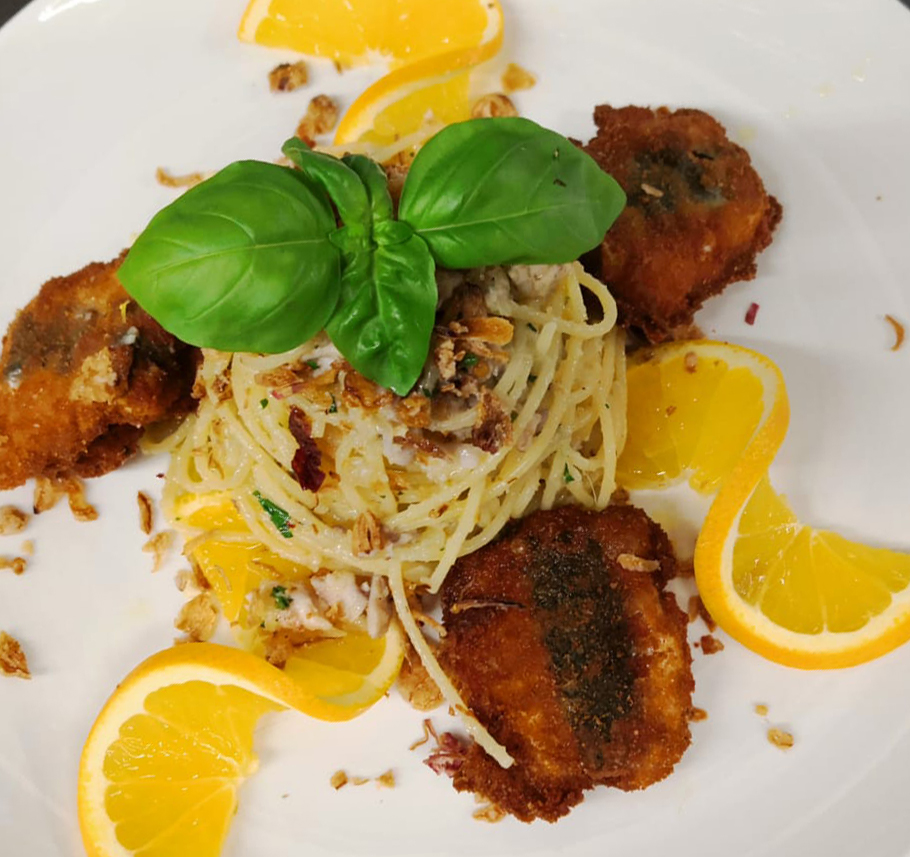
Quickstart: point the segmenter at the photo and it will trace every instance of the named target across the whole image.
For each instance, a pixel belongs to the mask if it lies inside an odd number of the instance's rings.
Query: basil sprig
[[[295,137],[282,147],[297,169],[253,161],[238,161],[193,188],[155,216],[131,248],[118,274],[129,294],[166,329],[190,344],[223,350],[274,353],[292,349],[323,329],[356,371],[403,396],[420,375],[428,353],[437,299],[435,267],[464,268],[498,264],[552,264],[571,261],[598,244],[625,204],[624,192],[590,157],[559,135],[521,118],[491,118],[453,124],[432,138],[414,159],[403,188],[397,220],[382,167],[360,154],[337,159],[311,150]]]
[[[437,296],[434,261],[427,246],[405,222],[393,220],[393,207],[384,170],[365,156],[349,155],[340,160],[313,151],[297,138],[287,141],[282,150],[308,177],[320,182],[333,199],[344,224],[329,237],[342,250],[342,271],[337,309],[325,327],[330,339],[359,373],[403,395],[413,386],[425,362],[434,321]]]

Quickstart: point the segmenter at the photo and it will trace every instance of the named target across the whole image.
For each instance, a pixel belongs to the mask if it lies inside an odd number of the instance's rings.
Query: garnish
[[[321,468],[322,455],[316,443],[312,437],[312,430],[310,422],[305,412],[296,406],[292,406],[290,410],[288,428],[299,447],[292,458],[291,466],[299,484],[305,490],[316,492],[323,484],[325,477],[325,473]]]
[[[287,594],[286,586],[277,585],[272,588],[271,593],[272,596],[278,609],[283,610],[287,609],[293,601],[293,598]]]
[[[415,158],[402,191],[398,215],[426,241],[439,265],[456,269],[502,264],[554,264],[572,261],[601,242],[606,231],[624,207],[625,197],[619,185],[588,156],[560,135],[524,118],[510,117],[475,120],[451,125],[430,139]],[[554,178],[560,178],[566,186],[553,185]]]
[[[265,497],[257,490],[253,494],[276,528],[284,538],[292,538],[293,535],[290,524],[291,519],[289,513],[269,499]]]
[[[265,409],[268,406],[269,402],[267,398],[262,398],[259,403],[261,408],[261,409]]]
[[[407,642],[396,621],[391,623],[385,636],[375,640],[354,628],[342,637],[322,639],[316,647],[294,647],[295,672],[275,668],[260,656],[239,648],[206,643],[170,647],[149,658],[120,683],[98,717],[82,751],[77,782],[78,818],[86,853],[100,857],[163,854],[211,857],[218,855],[237,808],[237,788],[257,768],[253,742],[255,725],[264,713],[290,707],[317,719],[339,722],[352,718],[383,698],[397,676]],[[123,830],[129,830],[125,845],[119,840]],[[111,760],[128,760],[118,767]]]
[[[325,329],[335,346],[359,373],[402,396],[416,383],[427,357],[437,298],[435,265],[462,268],[501,264],[555,264],[571,261],[598,244],[625,204],[624,192],[590,157],[561,136],[525,119],[511,117],[471,120],[449,126],[432,138],[414,159],[402,191],[397,220],[382,167],[362,155],[347,155],[341,160],[314,151],[296,137],[282,148],[298,169],[251,161],[236,162],[193,188],[155,216],[136,241],[118,273],[129,294],[166,329],[190,344],[222,350],[275,353],[291,349]]]
[[[460,362],[460,366],[465,369],[470,369],[477,365],[479,359],[478,355],[468,351]]]
[[[131,296],[170,332],[189,344],[225,350],[277,353],[291,349],[317,334],[329,320],[337,304],[340,263],[338,249],[327,239],[336,222],[326,195],[317,192],[299,171],[255,161],[239,161],[191,189],[155,216],[133,245],[117,274]]]
[[[575,481],[575,479],[570,470],[567,462],[564,467],[563,478],[565,483],[568,484]]]
[[[887,322],[892,326],[895,334],[895,339],[894,343],[891,347],[892,352],[900,349],[904,341],[905,335],[905,328],[895,317],[887,313],[884,317]]]

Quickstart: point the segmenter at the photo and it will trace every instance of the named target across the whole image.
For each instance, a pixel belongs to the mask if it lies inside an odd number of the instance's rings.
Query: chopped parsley
[[[438,390],[436,386],[430,388],[423,386],[421,388],[421,392],[426,398],[430,399],[434,398],[437,394]]]
[[[529,322],[528,321],[527,326],[532,332],[538,332],[538,330],[536,326]]]
[[[529,374],[528,379],[529,383],[534,383],[537,379],[538,376],[534,374]]]
[[[293,534],[291,530],[290,520],[290,516],[288,512],[264,496],[258,491],[254,491],[253,494],[262,508],[267,514],[275,527],[284,538],[292,538]]]
[[[464,358],[460,362],[460,367],[466,369],[472,369],[479,361],[479,356],[471,352],[467,352]]]
[[[287,609],[293,601],[292,597],[288,595],[285,586],[277,585],[272,588],[271,594],[278,609],[283,610]]]
[[[563,475],[564,481],[567,485],[568,484],[575,481],[575,478],[572,474],[569,469],[568,463],[566,463],[564,467],[564,471]]]
[[[264,398],[260,400],[260,406],[263,410],[264,409],[268,406],[269,402],[267,398]]]
[[[319,368],[319,363],[317,359],[310,359],[306,361],[306,365],[310,368],[314,370]]]
[[[331,404],[327,412],[329,414],[333,414],[337,412],[337,403],[334,394],[330,394],[331,396]]]

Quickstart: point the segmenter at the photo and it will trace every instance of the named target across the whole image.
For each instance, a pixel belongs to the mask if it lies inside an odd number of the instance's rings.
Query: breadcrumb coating
[[[523,820],[556,820],[582,799],[583,792],[600,783],[626,790],[640,789],[668,776],[690,742],[689,719],[694,683],[686,634],[687,618],[663,586],[675,573],[675,560],[667,535],[638,508],[618,505],[597,513],[572,506],[534,514],[510,525],[498,541],[459,560],[441,590],[446,633],[440,648],[439,659],[473,712],[516,761],[505,770],[476,745],[469,746],[453,777],[456,789],[473,791]],[[629,554],[648,562],[652,571],[627,570],[618,559]]]
[[[608,232],[600,248],[586,258],[587,266],[608,285],[618,305],[620,322],[654,343],[674,338],[692,326],[694,313],[706,299],[723,291],[732,282],[751,279],[756,275],[756,255],[769,245],[783,211],[777,200],[768,194],[745,149],[729,140],[722,124],[701,110],[599,106],[593,111],[598,134],[583,147],[627,193],[627,207]]]

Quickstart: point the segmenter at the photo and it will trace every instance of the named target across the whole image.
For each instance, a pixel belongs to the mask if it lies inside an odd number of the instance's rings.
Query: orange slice
[[[487,19],[482,36],[476,43],[426,57],[389,73],[363,92],[346,112],[337,128],[334,141],[336,145],[346,145],[361,139],[374,143],[388,143],[415,133],[428,123],[448,124],[470,118],[470,72],[479,65],[495,56],[501,48],[504,28],[503,13],[498,0],[491,0],[483,4]]]
[[[261,715],[290,707],[325,720],[345,720],[354,717],[385,694],[399,671],[404,651],[404,637],[395,622],[382,640],[371,640],[360,634],[320,643],[294,657],[287,673],[244,651],[206,643],[182,645],[157,653],[137,667],[118,687],[97,718],[82,752],[78,781],[78,817],[88,857],[174,857],[180,855],[215,857],[220,851],[236,808],[239,785],[257,768],[252,735]]]
[[[253,538],[249,528],[227,492],[188,493],[177,496],[172,503],[165,503],[165,511],[169,521],[191,540],[189,555],[208,582],[228,623],[238,623],[241,629],[250,628],[247,596],[268,581],[290,582],[308,577],[309,570],[271,551]],[[208,536],[199,540],[193,538],[205,532]]]
[[[448,0],[442,5],[432,0],[251,0],[241,20],[238,35],[241,40],[265,46],[290,49],[311,56],[331,59],[347,67],[379,60],[391,62],[395,66],[416,62],[427,57],[480,44],[488,28],[489,15],[486,0]]]
[[[772,660],[800,668],[832,668],[858,664],[888,652],[910,638],[910,555],[859,544],[802,523],[767,481],[767,471],[785,435],[789,415],[786,392],[779,370],[766,357],[736,346],[709,342],[682,342],[656,348],[634,359],[629,370],[629,439],[618,464],[617,481],[629,489],[660,488],[686,479],[695,490],[716,494],[699,535],[694,556],[697,587],[707,609],[725,631],[751,649]]]
[[[713,493],[747,453],[750,470],[759,477],[764,474],[784,438],[789,420],[789,407],[784,380],[778,368],[767,357],[745,348],[720,342],[696,341],[675,343],[641,351],[631,358],[627,373],[628,395],[628,438],[617,465],[617,483],[630,490],[661,488],[685,480],[700,493]]]
[[[801,522],[763,476],[754,482],[754,475],[736,468],[713,502],[695,547],[696,583],[705,606],[721,627],[747,647],[769,659],[790,666],[809,669],[846,667],[866,662],[888,652],[910,639],[910,555],[849,541],[836,533],[817,530]]]

